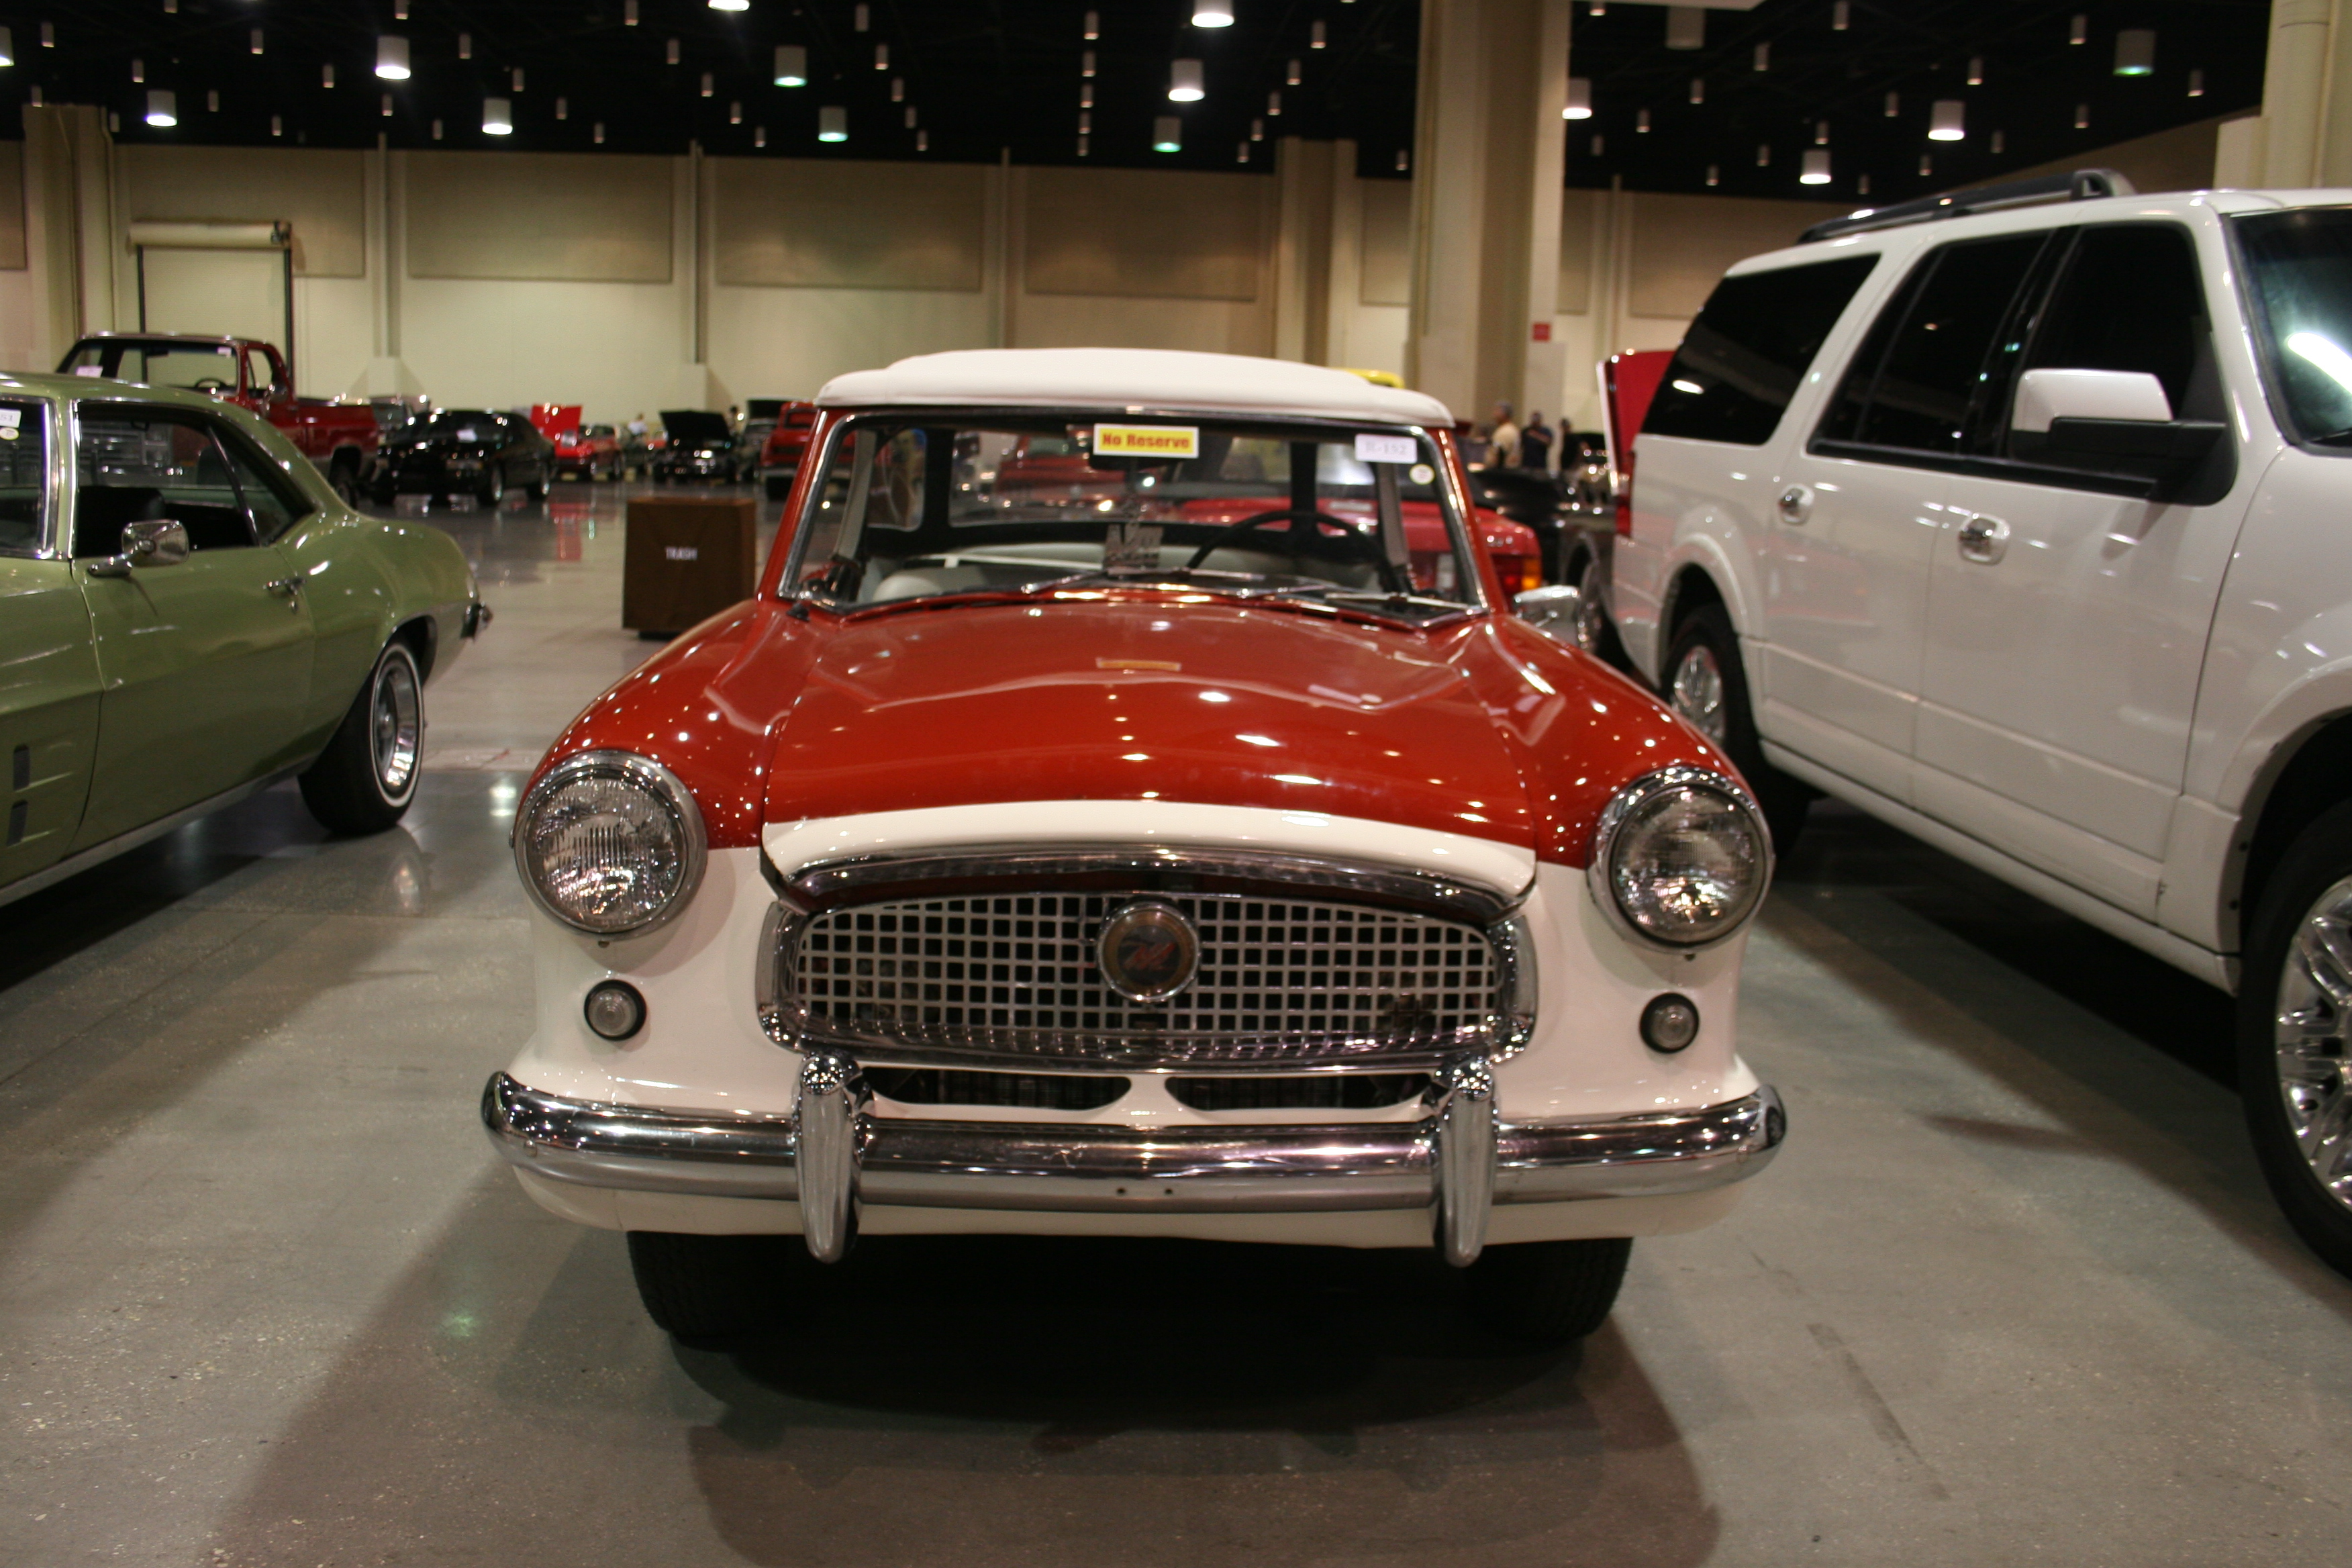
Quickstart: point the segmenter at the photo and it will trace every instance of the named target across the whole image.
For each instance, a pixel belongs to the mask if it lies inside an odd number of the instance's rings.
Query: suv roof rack
[[[1973,213],[2055,200],[2075,201],[2136,195],[2136,188],[2127,177],[2112,169],[2088,168],[2063,174],[2046,175],[1926,197],[1880,208],[1867,209],[1811,226],[1798,237],[1797,244],[1811,243],[1842,235],[1959,216]]]

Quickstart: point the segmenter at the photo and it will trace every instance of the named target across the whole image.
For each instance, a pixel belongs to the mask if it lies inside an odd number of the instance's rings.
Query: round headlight
[[[698,807],[683,784],[664,766],[628,752],[600,751],[577,754],[549,771],[529,793],[519,810],[514,847],[524,886],[541,909],[575,930],[604,938],[648,930],[683,909],[702,875],[706,858],[704,828]]]
[[[1604,812],[1596,830],[1589,872],[1596,900],[1622,928],[1651,942],[1683,950],[1704,947],[1732,935],[1759,904],[1769,880],[1771,859],[1769,836],[1759,811],[1744,788],[1719,774],[1693,767],[1673,767],[1642,777],[1620,791]]]

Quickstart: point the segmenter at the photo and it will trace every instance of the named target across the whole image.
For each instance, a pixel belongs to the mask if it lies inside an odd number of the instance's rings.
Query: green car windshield
[[[992,415],[982,417],[875,416],[851,420],[834,433],[790,568],[793,590],[846,608],[959,595],[1160,582],[1243,594],[1377,603],[1420,616],[1476,605],[1479,592],[1432,439],[1419,431],[1248,423],[1117,421],[1078,415]]]

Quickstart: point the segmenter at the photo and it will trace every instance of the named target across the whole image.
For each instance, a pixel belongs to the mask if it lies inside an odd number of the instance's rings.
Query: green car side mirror
[[[185,563],[192,550],[185,528],[178,521],[167,520],[137,521],[125,524],[121,538],[121,552],[114,557],[93,562],[87,569],[91,576],[128,577],[134,568],[167,566]]]

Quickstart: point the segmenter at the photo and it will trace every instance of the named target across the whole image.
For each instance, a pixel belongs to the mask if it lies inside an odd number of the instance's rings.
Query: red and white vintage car
[[[1559,1339],[1591,1331],[1610,1310],[1633,1238],[1713,1222],[1781,1140],[1780,1105],[1735,1053],[1736,985],[1746,929],[1769,879],[1769,844],[1753,800],[1719,752],[1644,692],[1516,617],[1476,533],[1445,407],[1317,366],[1193,353],[1055,349],[933,354],[830,383],[757,596],[690,631],[593,704],[552,746],[519,805],[514,853],[538,910],[539,1031],[484,1092],[483,1119],[530,1194],[559,1215],[625,1232],[647,1309],[673,1332],[717,1335],[776,1317],[779,1247],[838,1259],[859,1232],[1179,1237],[1436,1250],[1467,1271],[1474,1303],[1508,1331]],[[1008,458],[1063,442],[1118,485],[1003,486]]]

